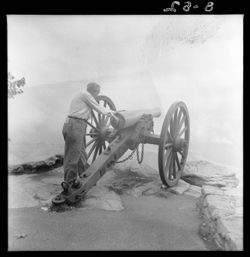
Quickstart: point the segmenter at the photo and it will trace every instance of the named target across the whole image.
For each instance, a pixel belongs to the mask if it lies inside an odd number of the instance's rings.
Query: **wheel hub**
[[[174,145],[173,146],[175,150],[180,150],[184,148],[186,144],[186,143],[185,139],[177,137],[174,141]]]
[[[99,136],[98,136],[100,140],[104,140],[107,139],[108,135],[111,133],[111,129],[105,126],[106,127],[103,127],[100,129]]]

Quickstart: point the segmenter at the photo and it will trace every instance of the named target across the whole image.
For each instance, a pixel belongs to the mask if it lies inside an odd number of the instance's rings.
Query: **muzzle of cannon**
[[[109,169],[129,150],[135,151],[140,143],[145,144],[151,144],[158,145],[158,160],[159,174],[163,185],[170,187],[175,185],[181,177],[187,159],[190,134],[190,124],[188,110],[184,102],[180,101],[172,103],[165,117],[162,127],[160,135],[153,134],[153,118],[158,118],[161,114],[160,108],[138,110],[120,111],[115,112],[116,118],[102,115],[92,110],[92,120],[86,120],[87,126],[87,130],[84,139],[89,167],[86,171],[91,174],[86,178],[82,178],[82,187],[73,190],[70,186],[62,182],[64,192],[52,199],[52,203],[56,204],[60,204],[64,202],[73,203],[80,200],[89,190],[105,173]],[[105,96],[98,96],[97,100],[104,108],[116,111],[115,106],[111,99]]]

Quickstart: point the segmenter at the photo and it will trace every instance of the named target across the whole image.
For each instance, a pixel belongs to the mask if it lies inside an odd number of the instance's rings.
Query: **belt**
[[[72,116],[67,116],[69,117],[66,117],[65,123],[69,123],[70,118],[71,119],[75,119],[83,121],[87,122],[86,121],[86,119],[84,119]]]
[[[81,118],[68,115],[68,118],[78,119],[81,120],[86,121],[86,119],[83,119]]]

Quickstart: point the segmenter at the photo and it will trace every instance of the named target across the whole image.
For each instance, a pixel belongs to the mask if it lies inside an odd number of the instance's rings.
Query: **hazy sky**
[[[135,73],[140,70],[147,73],[152,80],[152,84],[159,98],[159,104],[163,112],[163,118],[171,103],[182,100],[187,104],[191,118],[191,134],[190,149],[210,158],[226,163],[230,160],[240,167],[242,160],[242,125],[243,67],[243,15],[151,15],[109,16],[42,16],[8,15],[8,69],[17,78],[26,77],[27,87],[56,83],[70,81],[76,81],[122,74]],[[11,102],[9,108],[13,122],[12,129],[18,131],[17,121],[26,117],[28,122],[31,116],[30,112],[19,114],[21,107],[25,105],[25,87],[24,94]],[[143,93],[133,96],[143,103]],[[138,86],[137,92],[143,92],[143,84]],[[121,91],[117,90],[116,102],[120,95]],[[125,81],[116,82],[124,87]],[[43,99],[45,107],[47,99]],[[58,135],[62,136],[59,128]]]
[[[132,72],[140,70],[153,70],[155,61],[160,61],[162,52],[169,53],[170,49],[176,48],[176,45],[185,43],[190,46],[202,44],[215,35],[220,28],[224,26],[220,34],[219,42],[226,42],[230,45],[232,41],[238,40],[241,35],[240,28],[242,17],[237,15],[227,16],[204,15],[192,16],[140,15],[121,16],[117,15],[77,16],[64,16],[58,15],[54,16],[42,15],[8,15],[8,68],[17,78],[25,76],[28,86],[32,86],[67,81]],[[176,62],[180,68],[182,64],[172,59],[174,67]],[[219,47],[212,50],[219,51]],[[225,61],[225,66],[229,62]]]
[[[96,77],[106,75],[112,75],[129,71],[135,71],[132,66],[139,66],[138,54],[135,50],[152,27],[160,18],[159,16],[129,16],[24,16],[13,16],[8,16],[8,57],[9,70],[13,72],[16,76],[26,76],[28,86],[81,79],[88,77]]]

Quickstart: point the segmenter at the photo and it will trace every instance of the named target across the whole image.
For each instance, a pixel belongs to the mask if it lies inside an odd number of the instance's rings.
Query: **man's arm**
[[[83,94],[83,97],[86,102],[91,108],[95,110],[99,113],[106,115],[110,115],[108,114],[112,113],[112,111],[108,111],[107,109],[103,107],[99,104],[97,103],[95,99],[87,94]]]

